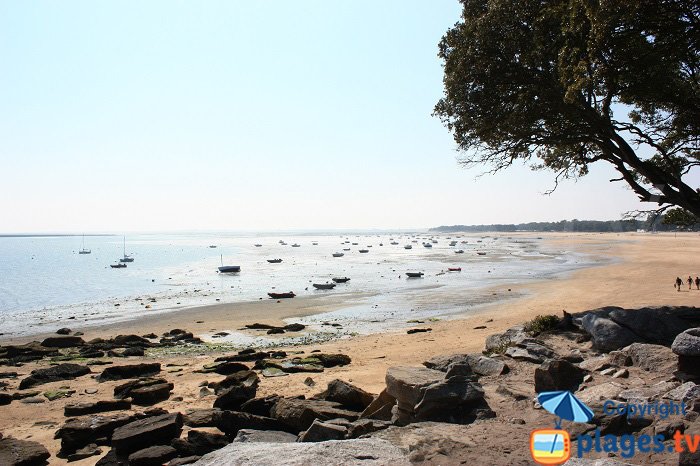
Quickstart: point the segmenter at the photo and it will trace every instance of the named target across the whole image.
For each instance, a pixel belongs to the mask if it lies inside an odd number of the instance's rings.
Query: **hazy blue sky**
[[[407,1],[171,1],[0,1],[0,232],[165,230],[430,227],[438,224],[512,222],[582,218],[610,219],[638,206],[634,195],[621,185],[606,182],[614,174],[602,166],[580,181],[566,183],[552,196],[541,195],[552,184],[552,175],[519,168],[474,180],[480,171],[459,168],[453,139],[430,112],[442,93],[442,70],[436,54],[439,37],[460,17],[457,0]]]

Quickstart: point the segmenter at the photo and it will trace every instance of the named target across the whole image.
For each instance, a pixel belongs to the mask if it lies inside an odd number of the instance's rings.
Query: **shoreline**
[[[112,320],[106,323],[96,323],[92,320],[65,319],[56,323],[50,331],[44,329],[22,335],[0,335],[0,344],[17,344],[53,336],[58,328],[66,327],[100,338],[123,334],[143,334],[145,330],[161,334],[175,328],[184,328],[196,335],[204,336],[209,343],[229,343],[232,347],[250,345],[251,341],[243,333],[239,339],[210,340],[213,333],[224,331],[231,333],[244,329],[245,324],[260,323],[274,325],[283,325],[294,322],[304,322],[308,328],[306,343],[310,344],[355,335],[379,334],[400,331],[412,320],[460,320],[483,312],[490,306],[527,298],[529,294],[526,290],[531,286],[565,279],[581,270],[603,267],[615,262],[617,258],[581,250],[574,244],[567,244],[573,248],[565,252],[584,256],[588,263],[565,270],[552,272],[548,276],[531,279],[500,280],[497,284],[459,290],[444,291],[445,284],[429,284],[411,291],[420,304],[430,307],[449,298],[452,308],[431,310],[420,312],[403,323],[397,321],[389,322],[385,325],[359,325],[330,338],[320,334],[318,340],[312,336],[316,333],[321,333],[324,329],[315,318],[328,313],[328,320],[333,320],[334,312],[349,311],[354,308],[378,308],[380,304],[371,304],[371,299],[382,295],[377,292],[351,292],[328,295],[304,296],[283,300],[266,299],[240,302],[170,307],[148,311],[140,316],[128,315],[122,320]],[[555,233],[539,233],[544,240],[543,248],[545,252],[550,251],[558,238],[567,234]],[[277,338],[265,343],[265,347],[288,346],[287,342]],[[508,233],[513,237],[533,237],[533,232]],[[461,300],[463,295],[468,295],[469,301],[458,304],[464,309],[458,309],[456,302]],[[485,235],[506,237],[503,233],[485,233]],[[589,238],[596,234],[582,234]],[[345,321],[353,320],[346,317]]]

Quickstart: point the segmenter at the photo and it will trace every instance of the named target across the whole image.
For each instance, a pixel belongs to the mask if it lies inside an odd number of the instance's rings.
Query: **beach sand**
[[[575,271],[565,276],[518,286],[512,291],[524,296],[468,310],[470,314],[445,320],[415,324],[415,328],[432,328],[428,333],[407,334],[405,329],[379,334],[349,338],[318,344],[285,348],[289,353],[316,350],[331,353],[345,353],[353,359],[350,365],[328,369],[322,373],[301,373],[275,378],[262,378],[258,394],[311,395],[322,391],[330,380],[340,378],[373,393],[383,390],[386,368],[395,365],[419,365],[433,355],[482,351],[486,337],[542,314],[561,314],[562,310],[577,312],[604,306],[637,307],[667,305],[700,305],[700,291],[684,288],[680,293],[672,286],[676,276],[700,275],[700,265],[696,259],[700,253],[700,234],[540,234],[550,245],[614,259],[611,263]],[[84,330],[86,340],[98,337],[134,333],[139,335],[151,332],[158,334],[173,328],[183,328],[198,334],[232,330],[253,322],[280,324],[286,318],[322,312],[339,307],[343,304],[332,298],[316,297],[276,302],[272,300],[249,304],[217,305],[144,318],[140,320]],[[63,407],[68,403],[94,401],[111,398],[113,388],[118,382],[99,383],[87,376],[75,380],[47,384],[37,388],[43,391],[67,385],[77,393],[72,398],[34,405],[16,402],[0,408],[0,432],[22,439],[32,439],[44,444],[52,454],[49,464],[65,464],[55,456],[60,442],[53,439],[54,431],[64,422]],[[184,401],[169,400],[158,405],[166,409],[184,411],[190,408],[210,408],[213,402],[213,397],[199,398],[199,384],[204,380],[218,380],[222,376],[191,372],[214,359],[215,354],[190,353],[177,355],[153,355],[143,358],[115,359],[115,364],[136,363],[143,359],[160,361],[164,367],[162,375],[176,385],[172,397],[182,397]],[[12,369],[25,376],[31,369],[47,365],[43,362]],[[96,462],[94,457],[71,464],[86,465]],[[98,388],[97,394],[84,394],[85,388]],[[316,384],[311,387],[303,382],[310,376]],[[12,393],[21,377],[7,389]],[[40,337],[20,339],[23,343]],[[499,288],[493,293],[504,293]]]

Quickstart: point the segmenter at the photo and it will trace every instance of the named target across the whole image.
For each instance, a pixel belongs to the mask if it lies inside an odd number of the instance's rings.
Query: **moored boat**
[[[460,249],[455,251],[456,254],[460,254],[464,253],[464,250]]]
[[[357,252],[362,253],[367,253],[370,251],[367,249],[361,249]]]
[[[412,249],[412,245],[408,244],[409,245],[406,245],[405,244],[404,249]]]
[[[323,290],[332,289],[336,286],[336,283],[330,283],[320,284],[314,283],[312,284],[314,288]]]
[[[337,252],[332,254],[333,257],[343,257],[344,255],[344,253]]]
[[[224,265],[223,262],[223,255],[221,255],[221,266],[217,268],[220,273],[235,273],[240,272],[241,267],[237,265]]]
[[[278,299],[293,298],[296,296],[295,293],[291,292],[281,293],[277,293],[271,292],[267,293],[270,298],[274,299]]]
[[[332,279],[332,280],[337,283],[345,283],[351,280],[347,277],[336,277]]]
[[[461,272],[461,267],[450,267],[449,266],[448,271],[455,272]]]
[[[115,264],[110,264],[110,267],[113,268],[125,268],[128,266],[124,263],[120,263],[122,262]]]
[[[267,262],[272,263],[281,263],[282,261],[282,259],[268,259]]]
[[[407,272],[406,275],[410,278],[420,278],[425,274],[422,272]]]

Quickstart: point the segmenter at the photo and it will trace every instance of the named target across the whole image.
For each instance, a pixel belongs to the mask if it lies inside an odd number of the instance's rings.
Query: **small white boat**
[[[331,255],[334,257],[343,257],[344,255],[345,254],[340,252],[336,252]]]
[[[458,250],[456,250],[455,253],[458,254],[463,254],[464,252],[464,250],[460,249]]]
[[[220,273],[235,273],[240,272],[241,267],[236,265],[224,265],[223,262],[223,257],[221,254],[221,266],[217,268]]]
[[[79,254],[83,255],[86,254],[91,254],[91,250],[85,248],[84,239],[84,234],[82,237],[82,243],[80,251],[79,249]]]
[[[134,262],[134,258],[127,255],[125,251],[125,237],[124,235],[123,244],[123,258],[119,259],[119,262],[124,263],[129,263]]]

